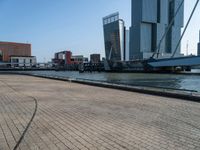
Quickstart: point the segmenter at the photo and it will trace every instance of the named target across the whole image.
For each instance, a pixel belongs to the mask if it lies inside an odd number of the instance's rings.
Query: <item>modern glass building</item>
[[[155,52],[160,41],[168,26],[175,15],[176,12],[182,1],[183,0],[132,0],[132,24],[130,30],[130,60],[139,59],[147,59],[151,57],[154,52]],[[173,25],[165,38],[161,44],[159,57],[166,58],[171,57],[175,49],[179,39],[181,35],[181,28],[183,27],[184,9],[184,5],[182,5],[173,23]],[[180,46],[177,51],[175,56],[181,56]]]
[[[120,61],[124,61],[125,59],[125,30],[124,21],[121,19],[119,19],[119,13],[116,13],[112,14],[103,18],[104,39],[105,45],[105,52],[106,58],[107,60]]]

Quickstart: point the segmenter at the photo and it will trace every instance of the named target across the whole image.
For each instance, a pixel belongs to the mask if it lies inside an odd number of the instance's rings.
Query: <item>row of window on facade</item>
[[[183,26],[183,14],[184,6],[181,2],[181,0],[132,0],[132,13],[131,17],[132,21],[131,27],[127,31],[123,21],[119,17],[119,13],[115,13],[110,15],[103,18],[104,35],[105,51],[107,60],[115,60],[122,61],[127,60],[148,59],[154,55],[158,50],[158,44],[160,49],[159,58],[169,58],[175,51],[176,53],[175,57],[183,56],[180,50],[180,46],[176,50],[176,45],[181,35],[181,29]],[[172,20],[174,20],[172,25],[165,37],[164,40],[160,41],[162,36],[166,31],[168,27]],[[179,6],[181,6],[176,18],[173,18],[175,14],[176,10]],[[118,21],[111,22],[116,19]]]
[[[103,18],[103,24],[105,25],[116,21],[119,20],[119,13],[117,13],[113,14],[112,16],[110,16]]]
[[[36,57],[33,56],[29,57],[24,57],[20,56],[22,57],[15,56],[11,56],[10,59],[11,67],[32,67],[36,66],[37,61],[36,63]]]

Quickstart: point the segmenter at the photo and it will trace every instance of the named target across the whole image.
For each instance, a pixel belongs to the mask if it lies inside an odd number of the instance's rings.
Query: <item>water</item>
[[[105,72],[99,73],[84,73],[65,71],[58,71],[60,72],[52,71],[33,71],[29,73],[33,73],[41,75],[48,75],[62,77],[66,77],[83,79],[90,80],[100,81],[112,83],[122,84],[138,86],[152,87],[161,88],[177,89],[182,90],[195,91],[200,92],[200,75],[185,75],[165,74],[153,74],[147,73],[149,74],[139,73],[103,73]],[[200,70],[194,70],[194,72],[200,72]]]

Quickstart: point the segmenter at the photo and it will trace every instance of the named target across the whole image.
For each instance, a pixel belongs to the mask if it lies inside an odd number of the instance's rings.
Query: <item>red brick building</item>
[[[66,65],[64,64],[70,65],[71,63],[72,52],[70,51],[60,51],[62,52],[55,53],[54,59],[52,60],[53,62],[61,65]]]
[[[53,62],[60,65],[76,65],[81,64],[85,62],[88,62],[88,58],[87,58],[82,55],[80,55],[72,56],[72,52],[70,51],[63,51],[55,53],[54,59],[52,59]]]
[[[8,42],[0,42],[0,61],[7,62],[11,61],[10,60],[10,56],[31,56],[31,44],[20,43]]]
[[[65,61],[66,64],[71,64],[72,62],[71,63],[72,52],[70,51],[66,51],[66,57],[65,55],[66,59],[66,63]]]

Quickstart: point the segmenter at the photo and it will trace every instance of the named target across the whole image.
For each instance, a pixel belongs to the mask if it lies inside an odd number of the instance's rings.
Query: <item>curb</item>
[[[190,101],[196,102],[200,102],[200,95],[194,95],[194,93],[180,92],[173,90],[175,91],[168,91],[166,90],[164,91],[151,88],[139,87],[133,86],[129,86],[117,84],[113,84],[104,82],[98,82],[93,81],[76,79],[70,78],[66,78],[51,76],[39,75],[35,74],[19,73],[12,73],[10,74],[15,74],[31,76],[36,77],[48,79],[51,79],[56,80],[81,84],[93,86],[96,86],[106,88],[121,90],[125,91],[134,92],[151,95],[160,96],[170,98],[175,98]],[[9,74],[11,73],[6,73]]]

